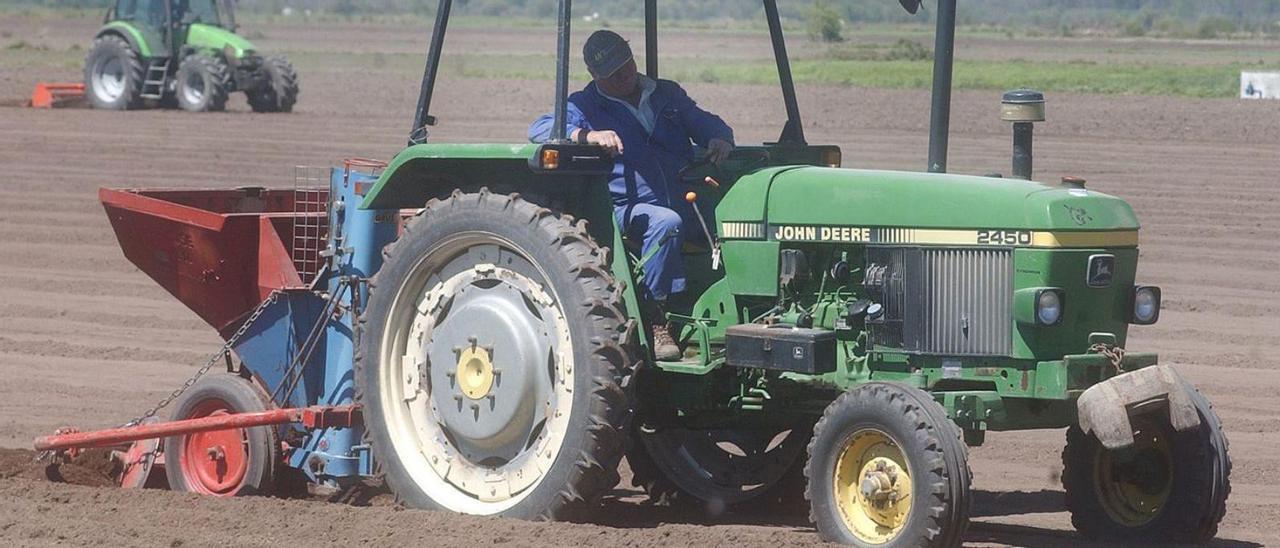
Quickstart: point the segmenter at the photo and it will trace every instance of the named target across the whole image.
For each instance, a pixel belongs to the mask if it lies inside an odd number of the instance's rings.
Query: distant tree
[[[1236,25],[1230,20],[1221,16],[1212,15],[1202,17],[1199,21],[1197,27],[1197,37],[1205,39],[1217,38],[1221,35],[1228,35],[1236,31]]]
[[[839,42],[843,40],[841,33],[842,21],[839,13],[829,4],[824,0],[815,0],[807,15],[807,31],[811,38],[825,42]]]
[[[360,11],[360,10],[355,1],[356,0],[337,0],[333,8],[334,12],[345,17],[351,17]]]

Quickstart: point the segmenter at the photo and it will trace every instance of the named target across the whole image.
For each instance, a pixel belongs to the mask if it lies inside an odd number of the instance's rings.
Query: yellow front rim
[[[1130,452],[1131,457],[1123,459],[1099,445],[1094,472],[1095,488],[1102,508],[1116,522],[1129,527],[1140,527],[1149,523],[1157,517],[1169,499],[1173,484],[1173,465],[1171,441],[1165,433],[1155,428],[1143,428],[1135,432],[1135,443]]]
[[[902,531],[910,515],[912,503],[912,481],[909,464],[899,444],[884,432],[869,428],[857,431],[851,436],[835,462],[834,490],[836,505],[847,528],[861,541],[871,544],[881,544],[891,541]]]

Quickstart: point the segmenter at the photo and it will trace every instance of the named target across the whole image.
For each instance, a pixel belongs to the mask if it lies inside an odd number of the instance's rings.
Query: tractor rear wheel
[[[713,515],[742,504],[742,510],[766,510],[772,512],[794,506],[803,496],[803,477],[798,473],[814,424],[808,418],[791,426],[768,428],[705,429],[667,428],[652,430],[638,427],[627,459],[633,473],[632,484],[645,490],[651,501],[676,504],[698,501]]]
[[[624,333],[625,316],[621,290],[609,273],[607,251],[598,247],[586,233],[584,224],[513,196],[481,192],[455,193],[444,201],[432,200],[404,229],[402,236],[384,251],[385,264],[370,281],[368,306],[361,320],[361,345],[356,357],[357,401],[363,404],[367,438],[389,486],[401,501],[413,507],[532,519],[557,519],[576,503],[592,499],[614,485],[629,409],[621,384],[632,364]]]
[[[222,59],[204,54],[191,54],[184,59],[176,74],[176,99],[180,108],[191,112],[224,111],[230,86],[230,78],[227,65]]]
[[[1231,466],[1226,438],[1219,420],[1206,398],[1197,392],[1191,392],[1202,422],[1197,428],[1181,432],[1172,430],[1163,409],[1135,417],[1133,427],[1136,442],[1132,447],[1117,451],[1107,450],[1092,434],[1086,434],[1077,426],[1069,427],[1063,457],[1064,468],[1062,479],[1073,524],[1082,535],[1092,539],[1129,541],[1136,540],[1175,543],[1199,543],[1212,539],[1225,512]]]
[[[164,441],[165,470],[171,490],[222,496],[258,495],[269,493],[273,487],[279,453],[277,437],[271,425],[248,428],[238,428],[167,437]],[[240,413],[265,411],[269,409],[269,398],[255,383],[237,375],[222,374],[204,376],[176,400],[172,420],[181,420]]]
[[[299,92],[298,76],[293,66],[286,58],[279,56],[265,58],[262,69],[269,76],[266,84],[258,89],[246,91],[247,100],[254,112],[270,113],[275,112],[291,112]]]
[[[84,78],[86,94],[94,108],[114,110],[136,109],[142,107],[144,102],[140,96],[144,75],[144,67],[138,55],[124,39],[111,33],[97,38],[86,56],[84,70]]]
[[[947,417],[945,410],[927,393],[916,388],[890,383],[868,383],[847,391],[828,406],[815,428],[805,472],[808,482],[806,496],[811,506],[810,519],[815,523],[823,540],[859,546],[915,547],[920,546],[941,547],[959,546],[968,523],[970,471],[967,464],[967,448],[961,440],[960,431]]]

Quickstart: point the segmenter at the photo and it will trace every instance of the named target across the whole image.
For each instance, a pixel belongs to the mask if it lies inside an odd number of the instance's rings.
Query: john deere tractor
[[[785,507],[806,506],[823,539],[864,546],[954,546],[961,542],[969,519],[971,477],[966,447],[982,444],[990,431],[1064,429],[1062,482],[1074,526],[1086,537],[1192,543],[1213,537],[1225,512],[1230,466],[1222,425],[1206,399],[1155,354],[1127,349],[1129,328],[1158,321],[1161,290],[1137,281],[1139,223],[1130,205],[1071,178],[1050,184],[1031,180],[1031,124],[1044,119],[1043,95],[1026,89],[1006,94],[998,112],[1014,126],[1014,168],[1003,177],[947,174],[946,159],[956,0],[938,0],[928,173],[843,168],[840,148],[806,142],[775,0],[763,0],[787,119],[776,142],[740,146],[718,166],[689,158],[687,198],[709,222],[684,229],[706,234],[710,248],[684,250],[689,277],[686,303],[669,301],[666,320],[679,326],[684,358],[655,360],[637,290],[644,258],[615,223],[606,182],[614,161],[604,149],[567,140],[564,125],[570,66],[571,0],[559,0],[554,133],[544,144],[454,144],[428,143],[429,107],[452,1],[441,0],[409,145],[393,159],[359,205],[393,222],[398,211],[416,210],[371,277],[355,361],[355,400],[364,407],[365,439],[390,487],[409,505],[476,514],[552,519],[611,488],[624,452],[638,484],[655,497],[720,508],[785,500]],[[645,0],[644,67],[649,77],[658,78],[657,0]],[[913,14],[920,0],[900,1]]]
[[[291,112],[299,92],[297,75],[291,63],[282,56],[263,57],[249,41],[235,33],[234,0],[117,0],[109,9],[85,61],[84,72],[86,93],[95,108],[119,110],[144,108],[150,102],[196,112],[224,110],[229,93],[244,92],[254,112]]]

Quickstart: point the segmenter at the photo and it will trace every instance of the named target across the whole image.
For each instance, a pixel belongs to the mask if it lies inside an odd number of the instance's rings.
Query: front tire
[[[225,62],[219,58],[201,54],[191,54],[184,59],[176,74],[176,83],[175,98],[179,107],[190,112],[212,112],[225,110],[230,84],[228,68]]]
[[[275,56],[264,59],[262,69],[268,75],[268,82],[259,89],[246,91],[247,99],[253,111],[262,113],[291,112],[299,92],[298,76],[292,64],[285,58],[281,56]]]
[[[1107,451],[1093,435],[1086,434],[1077,426],[1069,427],[1063,455],[1064,470],[1062,480],[1073,525],[1083,536],[1093,539],[1128,541],[1137,540],[1176,543],[1201,543],[1212,539],[1225,512],[1231,464],[1221,423],[1206,398],[1194,390],[1191,395],[1202,422],[1197,428],[1182,432],[1173,431],[1161,409],[1134,418],[1135,445],[1123,451]]]
[[[829,405],[815,427],[805,471],[808,482],[806,496],[811,506],[810,517],[824,540],[858,546],[907,547],[942,547],[959,546],[968,523],[970,472],[967,463],[967,449],[960,439],[960,430],[947,418],[945,410],[926,392],[903,385],[888,383],[868,383],[846,392]]]
[[[401,501],[413,507],[529,519],[559,519],[573,504],[591,500],[615,484],[628,408],[620,383],[631,365],[631,354],[623,338],[625,318],[620,289],[609,274],[607,251],[596,247],[581,224],[514,196],[495,195],[483,189],[474,195],[457,192],[443,201],[432,200],[404,229],[401,238],[384,251],[385,264],[371,280],[368,305],[362,319],[362,342],[356,358],[357,398],[364,406],[366,433],[388,485]]]
[[[144,67],[138,55],[123,38],[112,34],[107,34],[96,38],[85,60],[84,75],[85,90],[92,106],[99,109],[116,110],[136,109],[144,106],[144,101],[140,96],[144,75]]]

